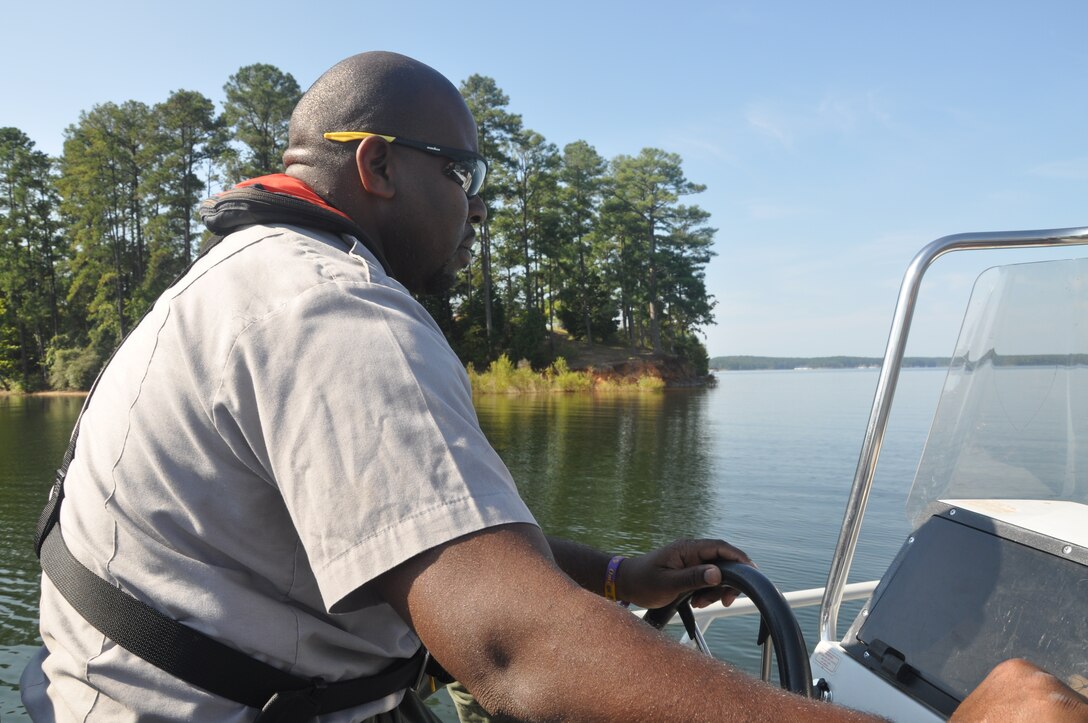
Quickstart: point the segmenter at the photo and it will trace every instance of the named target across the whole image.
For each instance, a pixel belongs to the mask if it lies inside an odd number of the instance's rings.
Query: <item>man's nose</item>
[[[469,200],[469,222],[475,224],[483,223],[487,216],[487,211],[486,206],[479,195],[474,195]]]

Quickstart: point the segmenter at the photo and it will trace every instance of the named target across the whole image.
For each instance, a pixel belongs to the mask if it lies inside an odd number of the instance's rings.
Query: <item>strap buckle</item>
[[[277,692],[265,703],[253,723],[307,723],[315,719],[320,711],[318,699],[319,692],[327,686],[321,678],[314,678],[311,687]]]
[[[427,667],[431,657],[429,651],[425,647],[423,650],[423,657],[418,674],[411,689],[418,692],[421,690],[422,683],[427,675]]]

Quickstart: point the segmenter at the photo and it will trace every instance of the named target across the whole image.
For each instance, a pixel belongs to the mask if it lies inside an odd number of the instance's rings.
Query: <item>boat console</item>
[[[986,501],[957,501],[928,519],[906,541],[866,607],[844,638],[843,652],[897,690],[947,718],[999,661],[1016,657],[1028,659],[1076,687],[1088,686],[1088,544],[1077,544],[984,514],[997,506],[1005,511],[1005,518],[1042,519],[1043,514],[1080,523],[1081,536],[1088,536],[1088,507],[1074,503],[1004,500],[999,505]]]

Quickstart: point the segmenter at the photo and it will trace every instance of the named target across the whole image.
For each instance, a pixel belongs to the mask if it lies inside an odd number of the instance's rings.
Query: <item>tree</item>
[[[180,90],[172,93],[168,99],[152,108],[156,127],[156,167],[147,176],[148,192],[160,211],[153,221],[152,234],[157,248],[152,252],[153,277],[159,287],[192,261],[197,238],[195,211],[207,190],[198,173],[202,164],[219,156],[225,149],[224,124],[222,119],[216,116],[213,102],[196,91]],[[149,295],[154,299],[162,289],[158,288]]]
[[[82,114],[78,124],[67,128],[58,186],[62,196],[61,208],[75,251],[69,300],[77,308],[86,310],[84,327],[75,330],[77,338],[89,337],[100,354],[105,354],[126,334],[129,327],[143,312],[143,305],[130,303],[143,283],[148,266],[146,227],[148,203],[144,173],[154,166],[156,124],[150,108],[135,100],[119,105],[108,102]]]
[[[588,142],[579,140],[564,147],[559,176],[561,187],[558,193],[558,201],[561,212],[559,248],[566,252],[560,255],[561,270],[569,282],[562,294],[564,310],[562,316],[564,326],[572,336],[585,338],[591,344],[594,340],[594,329],[601,336],[607,336],[609,323],[615,314],[610,295],[604,285],[603,278],[595,269],[597,256],[593,241],[599,206],[605,185],[604,179],[607,163]]]
[[[706,290],[704,268],[715,254],[711,248],[716,230],[705,225],[709,218],[709,213],[699,207],[678,205],[674,210],[671,233],[663,237],[660,249],[661,267],[659,293],[663,308],[665,323],[673,342],[690,335],[701,326],[713,323],[712,311],[716,303]]]
[[[681,196],[702,192],[706,187],[686,180],[679,155],[647,147],[637,157],[619,156],[612,163],[612,203],[610,208],[626,254],[645,264],[644,282],[637,285],[641,299],[645,305],[652,349],[656,354],[664,351],[661,332],[666,303],[663,290],[676,285],[677,280],[685,276],[695,279],[712,254],[710,248],[715,230],[701,226],[709,216],[697,207],[686,207],[678,203]],[[677,294],[673,300],[677,305],[689,299],[687,294]]]
[[[232,154],[227,160],[227,179],[232,182],[280,171],[282,167],[282,156],[287,146],[289,118],[302,93],[293,76],[267,64],[253,64],[242,68],[228,79],[224,87],[226,98],[223,117],[234,138],[246,147],[240,154]]]
[[[505,153],[512,163],[504,171],[502,206],[493,225],[496,260],[505,272],[506,287],[504,296],[508,323],[513,326],[505,333],[515,359],[527,358],[539,367],[549,361],[545,350],[547,319],[545,304],[546,275],[543,271],[549,244],[556,236],[557,216],[554,203],[559,159],[557,148],[534,131],[526,130],[511,140]]]
[[[48,344],[60,331],[60,298],[62,291],[58,265],[63,255],[62,240],[57,214],[58,198],[54,185],[53,162],[47,155],[34,149],[34,142],[17,128],[0,128],[0,310],[0,385],[9,388],[16,386],[25,390],[43,386],[42,366]],[[19,381],[13,384],[13,373],[17,370]]]
[[[640,223],[636,215],[629,211],[623,202],[610,191],[605,197],[601,205],[594,233],[599,245],[600,251],[607,260],[602,269],[605,281],[618,293],[619,313],[626,343],[633,348],[644,344],[641,326],[641,317],[634,314],[644,293],[643,289],[646,263],[642,247],[633,240],[641,234]],[[612,188],[613,180],[611,174],[606,181],[608,188]]]
[[[536,271],[541,255],[541,245],[545,243],[548,236],[545,228],[547,210],[554,204],[559,160],[556,147],[538,133],[528,129],[513,140],[509,152],[512,162],[504,199],[503,213],[496,221],[495,227],[503,237],[507,266],[520,266],[524,308],[541,308],[540,283]]]
[[[489,177],[480,194],[490,215],[495,206],[494,200],[502,197],[504,190],[504,180],[509,175],[503,172],[512,165],[512,160],[506,152],[511,140],[521,133],[522,124],[521,116],[508,111],[509,98],[499,89],[493,78],[474,74],[461,84],[460,91],[477,124],[479,152],[489,161]],[[479,307],[484,313],[483,323],[488,346],[492,344],[495,326],[491,236],[491,220],[486,220],[481,226],[478,242],[479,252],[479,292],[482,296],[482,303],[465,305],[470,308]],[[473,294],[471,288],[465,295]]]

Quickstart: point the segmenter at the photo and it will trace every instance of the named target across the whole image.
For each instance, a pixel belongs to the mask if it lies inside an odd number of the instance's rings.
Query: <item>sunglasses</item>
[[[482,187],[487,171],[487,162],[480,154],[471,151],[432,144],[389,135],[358,131],[323,133],[323,138],[337,142],[348,142],[369,137],[380,137],[390,143],[404,146],[450,159],[451,163],[444,168],[443,173],[460,185],[469,198],[477,195]]]

